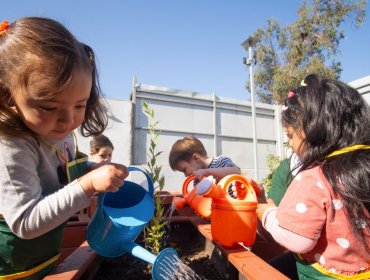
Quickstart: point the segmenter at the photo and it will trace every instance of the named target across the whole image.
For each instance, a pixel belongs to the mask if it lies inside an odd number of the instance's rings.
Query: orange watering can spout
[[[187,195],[186,197],[174,197],[173,202],[174,207],[175,205],[176,210],[179,210],[184,207],[187,203],[186,199]]]
[[[197,186],[195,186],[189,193],[189,185],[192,185],[196,176],[192,175],[186,178],[183,184],[182,189],[183,198],[175,197],[173,203],[178,211],[180,209],[187,204],[194,210],[196,214],[204,218],[211,218],[211,207],[212,199],[207,197],[202,196],[197,194],[196,190]]]

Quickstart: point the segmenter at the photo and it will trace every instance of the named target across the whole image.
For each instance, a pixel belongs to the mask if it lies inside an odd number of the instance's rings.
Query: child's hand
[[[263,186],[258,184],[258,189],[256,190],[257,200],[260,203],[267,203],[267,200],[264,187]]]
[[[197,169],[199,170],[195,170],[193,173],[193,175],[196,177],[194,178],[200,181],[201,180],[208,175],[209,175],[208,173],[208,169]]]
[[[107,162],[96,163],[96,162],[89,161],[88,164],[88,170],[91,171],[100,167],[103,165],[105,165]]]
[[[91,171],[78,179],[79,182],[82,187],[87,195],[87,196],[91,196],[94,192],[117,192],[123,184],[124,179],[128,176],[129,172],[126,166],[120,164],[108,163],[110,164],[105,164]]]
[[[274,206],[276,206],[273,200],[271,199],[267,199],[267,203],[259,203],[257,206],[257,211],[256,209],[258,219],[261,220],[262,220],[263,215],[267,208]]]

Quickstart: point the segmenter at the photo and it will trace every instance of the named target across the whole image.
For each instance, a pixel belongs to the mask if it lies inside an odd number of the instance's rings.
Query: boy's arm
[[[203,178],[211,175],[216,178],[221,179],[226,176],[228,175],[235,174],[241,174],[241,171],[239,167],[235,166],[231,166],[231,167],[208,168],[204,169],[199,169],[195,171],[194,172],[194,176],[199,180],[203,179]]]

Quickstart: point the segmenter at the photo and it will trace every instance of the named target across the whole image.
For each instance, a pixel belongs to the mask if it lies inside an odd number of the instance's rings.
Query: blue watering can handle
[[[153,198],[154,194],[154,188],[153,183],[148,173],[136,167],[130,166],[128,168],[129,171],[138,171],[142,172],[145,176],[147,180],[148,184],[148,191],[149,193]],[[104,197],[106,193],[99,193],[98,197],[98,211],[103,211],[103,205]]]
[[[142,172],[145,176],[147,180],[149,190],[148,191],[153,197],[154,195],[154,188],[153,183],[148,173],[139,168],[133,166],[129,166],[128,169],[130,171],[138,171]]]
[[[103,212],[103,205],[104,197],[106,193],[102,192],[103,193],[99,193],[98,196],[98,204],[97,211],[104,213]]]

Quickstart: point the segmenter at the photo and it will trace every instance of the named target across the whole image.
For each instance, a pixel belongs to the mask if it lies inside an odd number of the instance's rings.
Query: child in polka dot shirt
[[[299,152],[301,164],[299,172],[290,185],[278,208],[272,200],[258,205],[257,214],[265,228],[278,243],[295,253],[299,279],[370,279],[370,232],[369,228],[370,186],[370,109],[359,93],[354,89],[339,81],[324,78],[314,74],[306,77],[300,87],[288,94],[283,107],[282,120],[290,142],[290,146],[294,145]]]

